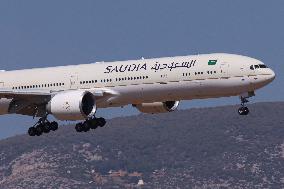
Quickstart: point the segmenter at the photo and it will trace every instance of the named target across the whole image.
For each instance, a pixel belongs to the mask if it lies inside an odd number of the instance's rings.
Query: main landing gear
[[[91,130],[91,129],[95,129],[94,130],[98,128],[99,127],[104,127],[106,124],[106,120],[103,118],[92,118],[85,121],[86,122],[76,124],[75,128],[77,132],[87,132]]]
[[[249,114],[249,110],[248,107],[245,106],[245,104],[249,102],[246,97],[240,97],[241,99],[241,106],[238,110],[239,115],[248,115]]]
[[[55,122],[49,122],[47,119],[47,117],[44,117],[40,119],[34,126],[29,128],[28,133],[31,136],[39,136],[43,134],[44,133],[49,133],[51,131],[56,131],[58,128],[58,123],[54,121]]]

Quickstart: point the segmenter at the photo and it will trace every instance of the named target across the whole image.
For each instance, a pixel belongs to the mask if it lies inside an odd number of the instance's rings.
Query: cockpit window
[[[251,65],[250,68],[252,70],[265,68],[269,68],[267,66],[263,64],[258,64],[260,65]]]
[[[261,65],[263,64],[259,65],[261,69],[262,68],[269,68],[265,65]]]

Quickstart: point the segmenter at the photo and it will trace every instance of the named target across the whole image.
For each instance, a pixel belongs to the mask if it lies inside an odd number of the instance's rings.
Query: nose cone
[[[260,72],[255,74],[257,74],[257,75],[252,82],[252,83],[254,87],[254,89],[258,89],[263,87],[269,84],[274,80],[276,76],[275,72],[271,69],[267,68],[263,69],[259,69]]]
[[[271,82],[275,79],[276,75],[275,72],[271,69],[269,69],[268,74],[269,72],[268,76],[267,80],[269,81],[267,82]]]

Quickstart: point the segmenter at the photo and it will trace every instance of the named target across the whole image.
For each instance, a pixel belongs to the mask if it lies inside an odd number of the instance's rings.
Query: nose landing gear
[[[87,132],[91,130],[92,129],[94,130],[98,128],[99,127],[104,127],[106,124],[106,120],[103,118],[91,118],[93,119],[89,119],[82,123],[80,123],[76,124],[75,129],[78,132]]]
[[[47,119],[47,117],[44,117],[40,119],[34,126],[29,128],[28,133],[31,136],[39,136],[43,134],[44,133],[49,133],[51,131],[56,131],[58,128],[58,123],[54,121],[55,122],[49,122]]]
[[[238,110],[239,115],[248,115],[249,114],[249,110],[248,107],[245,106],[245,104],[249,102],[247,99],[249,97],[240,97],[241,99],[241,106]]]

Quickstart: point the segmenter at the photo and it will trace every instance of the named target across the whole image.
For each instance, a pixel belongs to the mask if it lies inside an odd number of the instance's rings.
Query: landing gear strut
[[[44,133],[49,133],[51,131],[56,131],[58,128],[58,123],[54,121],[55,122],[50,122],[47,120],[47,116],[44,117],[39,119],[39,120],[34,126],[29,128],[28,133],[31,136],[39,136],[43,134]]]
[[[248,115],[249,114],[249,110],[248,107],[245,106],[245,104],[249,102],[247,99],[247,97],[240,97],[241,99],[241,106],[238,110],[239,115]]]
[[[87,132],[91,130],[91,129],[95,129],[94,130],[98,128],[99,127],[104,127],[106,124],[106,120],[103,118],[92,118],[85,121],[86,122],[76,124],[75,129],[78,132]]]

